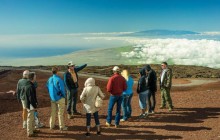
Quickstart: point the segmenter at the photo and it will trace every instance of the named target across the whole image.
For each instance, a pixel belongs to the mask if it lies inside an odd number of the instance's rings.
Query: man
[[[22,79],[19,80],[17,84],[17,90],[16,88],[17,97],[18,101],[22,103],[23,113],[22,112],[23,124],[23,128],[27,128],[27,111],[25,103],[25,96],[26,98],[25,94],[24,90],[23,90],[28,81],[29,71],[30,70],[26,70],[23,72],[23,76]]]
[[[114,73],[112,77],[111,76],[107,84],[107,90],[110,94],[110,97],[108,107],[108,112],[106,122],[106,126],[109,127],[110,127],[112,119],[112,111],[115,104],[116,102],[117,104],[117,106],[115,120],[115,128],[119,127],[120,118],[120,114],[122,99],[122,94],[127,88],[126,82],[125,78],[120,75],[120,70],[118,66],[115,66],[113,69],[113,73]]]
[[[34,83],[36,80],[36,74],[34,72],[30,72],[28,77],[29,79],[25,86],[24,90],[25,92],[25,105],[27,109],[28,113],[27,120],[27,135],[28,137],[32,137],[36,136],[36,132],[38,132],[35,128],[34,113],[38,105],[38,104],[36,96],[36,88],[34,84]]]
[[[160,78],[160,82],[161,96],[161,104],[160,109],[162,109],[166,107],[166,101],[168,104],[169,111],[172,111],[173,107],[172,100],[170,95],[170,91],[172,84],[172,73],[171,69],[168,68],[168,66],[167,62],[162,62],[161,66],[162,70]]]
[[[151,108],[149,113],[148,111],[149,115],[151,113],[153,114],[155,109],[156,101],[155,94],[157,90],[157,79],[156,72],[149,66],[151,65],[146,65],[145,68],[146,72],[148,76],[148,84],[151,94],[150,94],[151,96],[149,98],[149,105]],[[151,100],[152,98],[152,102]]]
[[[68,64],[67,68],[68,68],[67,72],[64,73],[64,80],[67,90],[67,105],[68,119],[70,119],[74,116],[71,115],[79,115],[81,114],[77,111],[76,107],[78,95],[78,76],[77,72],[78,72],[83,69],[87,66],[87,64],[81,65],[83,66],[75,67],[75,63],[74,65],[71,60]]]
[[[64,83],[62,79],[57,75],[58,69],[57,67],[53,67],[52,70],[53,76],[50,77],[47,82],[47,88],[50,96],[51,102],[51,108],[50,125],[50,129],[54,129],[55,125],[55,122],[56,108],[58,108],[58,113],[59,127],[61,131],[64,131],[68,129],[69,128],[64,125],[64,117],[65,99],[66,95],[65,90]]]

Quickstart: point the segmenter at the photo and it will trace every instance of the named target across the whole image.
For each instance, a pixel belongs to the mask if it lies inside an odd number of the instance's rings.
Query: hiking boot
[[[106,126],[109,127],[111,126],[111,123],[110,125],[107,121],[106,124]]]
[[[99,130],[97,133],[98,136],[101,136],[101,132]]]
[[[62,128],[59,129],[62,131],[67,131],[68,129],[69,128],[65,126]]]
[[[44,127],[44,124],[43,123],[39,123],[39,124],[34,127],[36,128],[40,128]]]
[[[170,113],[172,111],[172,107],[168,107],[170,108],[168,109]]]
[[[90,133],[87,132],[85,135],[86,137],[90,137]]]
[[[71,114],[67,114],[67,118],[69,119],[73,119],[73,116]]]

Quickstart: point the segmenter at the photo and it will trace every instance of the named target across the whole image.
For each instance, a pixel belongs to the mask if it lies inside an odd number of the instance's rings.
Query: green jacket
[[[17,95],[17,99],[20,101],[21,100],[25,100],[26,98],[26,97],[25,93],[24,88],[27,84],[29,80],[25,78],[23,78],[19,80],[17,84],[17,88],[16,91]]]
[[[160,78],[159,82],[160,80],[160,87],[163,88],[163,87],[167,88],[171,88],[172,84],[172,70],[170,68],[166,68],[168,69],[165,69],[161,72]],[[162,75],[163,71],[165,72],[163,78]],[[161,79],[162,78],[164,79]]]

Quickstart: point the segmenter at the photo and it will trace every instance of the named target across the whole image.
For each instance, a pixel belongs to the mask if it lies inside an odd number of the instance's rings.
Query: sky
[[[202,32],[220,32],[220,0],[0,0],[0,35],[11,35],[34,34],[57,34],[80,33],[105,32],[131,32],[148,30],[153,29],[187,30]]]

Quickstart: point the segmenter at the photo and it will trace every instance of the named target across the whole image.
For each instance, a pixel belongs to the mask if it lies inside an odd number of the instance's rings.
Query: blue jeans
[[[90,127],[91,123],[91,113],[86,113],[86,126],[89,127]],[[93,114],[95,121],[96,126],[99,126],[100,124],[99,120],[98,111],[94,113]]]
[[[77,89],[72,89],[70,90],[71,91],[67,90],[67,95],[68,93],[67,98],[67,110],[68,114],[70,114],[76,112],[77,112],[76,107],[78,95],[78,93]]]
[[[116,112],[115,121],[115,125],[119,125],[120,119],[120,113],[122,100],[122,96],[121,95],[115,96],[111,95],[109,100],[108,109],[108,113],[106,121],[110,124],[111,124],[112,118],[112,111],[115,104],[116,102],[117,104]]]
[[[126,120],[131,117],[132,110],[131,105],[131,100],[133,96],[133,94],[129,94],[131,95],[123,95],[122,104],[123,118],[125,120]]]
[[[141,109],[147,109],[148,112],[151,112],[151,104],[149,103],[150,101],[151,92],[149,89],[143,92],[139,93],[139,104]]]

